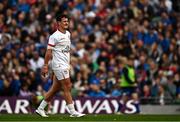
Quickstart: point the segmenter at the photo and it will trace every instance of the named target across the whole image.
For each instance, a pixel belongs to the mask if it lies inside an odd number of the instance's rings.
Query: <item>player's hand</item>
[[[42,68],[41,73],[42,77],[46,78],[46,77],[48,74],[48,65],[44,65]]]

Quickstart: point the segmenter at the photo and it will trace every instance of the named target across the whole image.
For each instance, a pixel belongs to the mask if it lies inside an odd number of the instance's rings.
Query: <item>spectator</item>
[[[28,84],[24,83],[21,88],[20,91],[19,96],[26,97],[28,98],[31,97],[32,94],[28,88]]]
[[[43,67],[44,59],[43,58],[39,56],[38,52],[34,51],[36,52],[33,52],[33,58],[30,59],[30,64],[31,68],[33,71],[37,71],[37,69],[41,69],[42,65]]]
[[[131,57],[127,59],[125,63],[124,61],[124,65],[120,81],[120,86],[122,90],[122,92],[128,95],[133,95],[131,94],[136,92],[137,83],[136,82],[136,78],[134,66],[134,59],[135,58]]]

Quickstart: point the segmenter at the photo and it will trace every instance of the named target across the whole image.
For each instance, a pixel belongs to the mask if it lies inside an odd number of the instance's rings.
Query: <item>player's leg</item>
[[[63,91],[63,95],[65,100],[67,104],[67,107],[69,111],[70,115],[70,117],[80,117],[85,115],[86,114],[82,114],[76,111],[74,105],[72,98],[71,91],[72,84],[70,80],[70,78],[69,78],[59,81],[61,83],[61,87]]]
[[[61,89],[62,89],[64,98],[67,104],[67,108],[68,108],[70,115],[71,113],[70,117],[80,117],[85,115],[86,114],[82,114],[76,111],[74,105],[71,94],[71,90],[72,84],[70,80],[69,71],[70,70],[63,70],[65,71],[61,71],[61,72],[58,76],[57,78],[59,83],[60,83]],[[57,74],[57,72],[54,73]]]
[[[71,90],[72,84],[70,80],[70,78],[68,78],[66,79],[60,80],[59,82],[61,86],[61,88],[63,92],[63,96],[67,104],[73,104],[73,102],[71,94]]]
[[[53,76],[53,83],[50,89],[46,94],[44,98],[44,100],[42,100],[39,106],[36,111],[36,113],[37,113],[43,117],[48,117],[46,114],[45,109],[44,111],[45,108],[51,100],[56,93],[56,92],[60,90],[60,86],[58,82],[54,81],[56,80],[55,76]]]
[[[60,85],[56,80],[57,80],[54,74],[53,77],[53,82],[52,86],[49,90],[45,95],[45,96],[44,100],[48,102],[50,102],[56,93],[60,90],[61,86]]]

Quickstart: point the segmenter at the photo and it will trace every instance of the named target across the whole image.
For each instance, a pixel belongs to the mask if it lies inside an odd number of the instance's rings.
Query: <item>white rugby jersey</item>
[[[52,56],[53,54],[52,61],[52,68],[53,70],[62,69],[69,69],[70,67],[70,47],[71,43],[70,38],[70,32],[68,31],[65,32],[67,33],[63,33],[58,30],[52,34],[49,38],[48,45],[52,47],[53,47],[52,50]]]

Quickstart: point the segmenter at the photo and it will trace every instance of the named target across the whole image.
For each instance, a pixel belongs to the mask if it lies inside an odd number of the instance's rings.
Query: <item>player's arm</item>
[[[45,54],[44,65],[42,69],[42,75],[45,76],[48,72],[48,66],[49,60],[53,59],[52,58],[52,50],[54,47],[54,42],[55,44],[54,39],[51,35],[48,42],[48,44],[47,49]]]
[[[50,61],[52,58],[52,51],[51,47],[48,46],[46,51],[44,63],[45,66],[48,66],[49,59]]]
[[[48,63],[50,59],[51,61],[52,55],[52,49],[47,48],[45,55],[44,64],[43,68],[42,69],[42,75],[45,77],[48,72]]]

